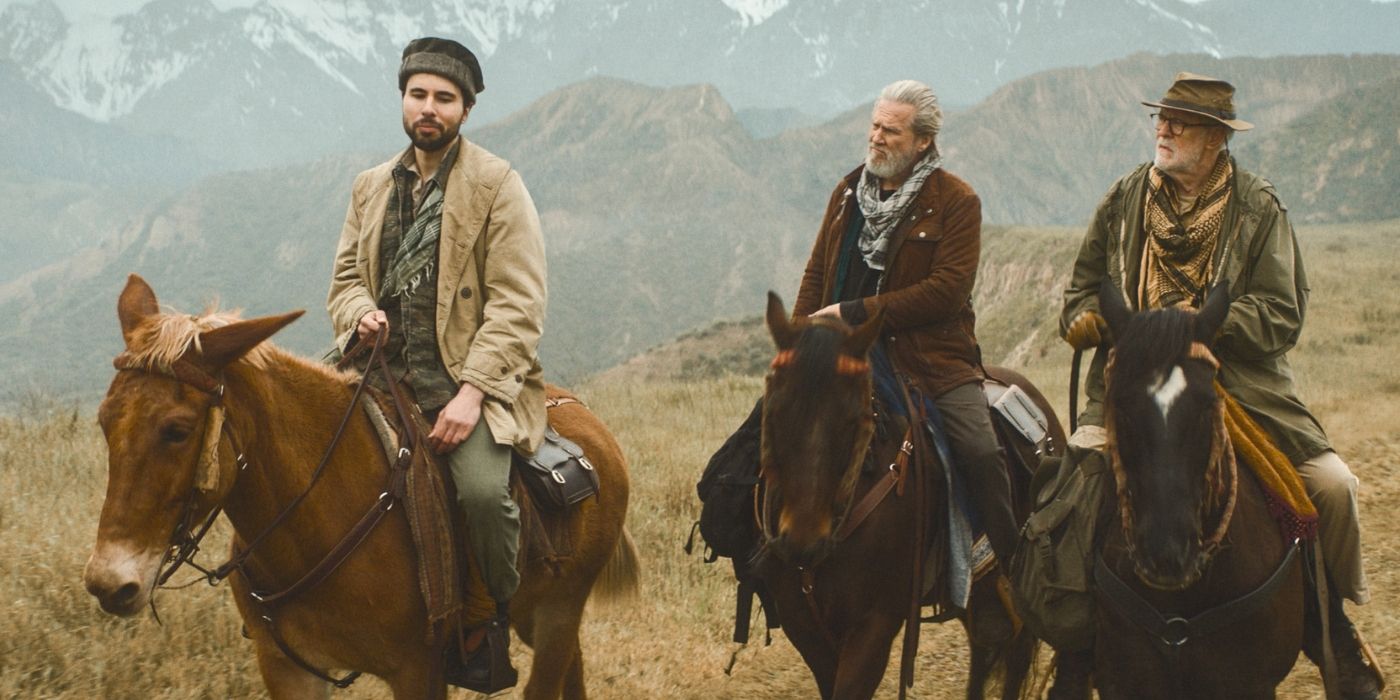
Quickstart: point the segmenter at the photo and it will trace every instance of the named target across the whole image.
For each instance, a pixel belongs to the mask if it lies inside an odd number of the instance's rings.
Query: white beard
[[[868,150],[865,162],[866,170],[882,179],[887,179],[901,174],[910,172],[919,158],[919,154],[913,151],[907,152],[889,152],[883,161],[876,163],[875,154]]]

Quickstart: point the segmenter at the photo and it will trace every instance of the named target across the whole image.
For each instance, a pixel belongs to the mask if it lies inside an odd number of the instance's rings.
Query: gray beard
[[[903,173],[909,173],[919,158],[919,154],[915,152],[891,152],[882,163],[874,163],[874,155],[868,151],[865,161],[866,170],[882,179],[887,179]]]

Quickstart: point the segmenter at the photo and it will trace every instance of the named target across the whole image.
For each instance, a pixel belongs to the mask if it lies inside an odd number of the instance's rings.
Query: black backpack
[[[771,598],[761,582],[750,573],[748,565],[761,540],[754,508],[755,490],[759,482],[762,405],[761,399],[740,426],[710,458],[696,487],[702,506],[700,518],[693,528],[684,549],[688,554],[693,551],[695,533],[697,528],[707,549],[705,560],[709,564],[721,557],[732,559],[737,582],[734,642],[747,643],[753,596],[757,596],[764,609],[768,630],[777,627],[777,619]]]
[[[702,506],[698,529],[708,550],[706,561],[713,562],[719,557],[746,559],[751,556],[759,541],[759,533],[754,510],[754,491],[759,479],[762,404],[760,400],[741,425],[710,458],[696,487]]]

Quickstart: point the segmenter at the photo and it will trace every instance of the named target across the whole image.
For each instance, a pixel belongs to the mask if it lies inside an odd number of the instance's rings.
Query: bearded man
[[[936,141],[943,117],[935,93],[925,84],[905,79],[884,87],[873,109],[865,163],[840,180],[831,196],[794,305],[794,316],[830,316],[856,326],[878,311],[883,312],[882,344],[897,369],[907,375],[938,407],[954,455],[955,468],[967,489],[998,561],[1005,565],[1016,547],[1018,530],[1012,508],[1010,485],[981,385],[984,379],[971,300],[980,254],[981,200],[967,183],[943,169]]]
[[[1343,597],[1361,605],[1370,598],[1362,565],[1355,476],[1333,450],[1320,424],[1297,396],[1287,355],[1300,336],[1309,289],[1294,232],[1272,184],[1238,167],[1227,147],[1233,134],[1253,127],[1235,116],[1233,85],[1223,80],[1181,72],[1160,102],[1142,102],[1160,111],[1152,114],[1156,156],[1113,184],[1099,206],[1082,243],[1064,299],[1060,334],[1077,350],[1097,348],[1086,383],[1087,404],[1069,450],[1104,451],[1103,410],[1106,325],[1098,310],[1100,284],[1108,278],[1136,310],[1201,305],[1210,286],[1228,280],[1232,303],[1214,344],[1221,386],[1261,425],[1297,470],[1319,514],[1319,533],[1331,592],[1330,620],[1343,697],[1353,700],[1379,697],[1379,670],[1364,655],[1359,636],[1343,610]]]
[[[477,57],[456,41],[429,37],[408,43],[399,70],[403,127],[412,144],[398,156],[357,176],[336,255],[327,306],[342,349],[388,333],[384,351],[396,380],[409,390],[433,428],[426,438],[437,453],[445,455],[467,525],[468,543],[495,608],[468,605],[466,625],[486,628],[486,642],[458,678],[449,673],[449,681],[485,693],[515,685],[516,675],[508,660],[508,605],[520,581],[516,565],[520,526],[518,510],[508,491],[512,448],[531,454],[542,440],[546,420],[541,369],[536,355],[546,303],[545,257],[537,211],[520,177],[507,163],[458,135],[484,84]],[[376,372],[367,374],[372,383],[383,382]]]

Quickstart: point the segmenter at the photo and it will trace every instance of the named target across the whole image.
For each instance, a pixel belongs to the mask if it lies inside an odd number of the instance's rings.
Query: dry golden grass
[[[0,422],[0,591],[0,698],[190,698],[263,697],[264,693],[228,592],[201,584],[159,595],[161,626],[148,615],[123,621],[101,614],[80,581],[102,500],[105,471],[103,442],[88,409],[55,410],[36,399]],[[734,591],[726,562],[708,565],[680,548],[699,509],[693,486],[706,459],[746,413],[761,390],[760,379],[728,378],[703,382],[597,382],[581,387],[582,396],[614,430],[632,465],[633,493],[629,524],[644,559],[642,597],[628,604],[590,609],[583,639],[590,691],[598,698],[811,698],[816,688],[792,647],[777,633],[771,646],[762,645],[761,617],[747,648],[730,643]],[[1303,239],[1314,291],[1308,329],[1294,357],[1302,391],[1361,480],[1361,502],[1373,602],[1353,614],[1391,670],[1400,650],[1400,522],[1386,515],[1400,504],[1400,430],[1392,423],[1400,405],[1400,374],[1393,357],[1400,348],[1400,304],[1395,295],[1400,223],[1307,230]],[[961,697],[966,666],[965,644],[957,624],[925,628],[914,697]],[[1032,352],[1026,370],[1059,407],[1064,406],[1068,353],[1056,347],[1042,356]],[[1280,694],[1288,699],[1321,697],[1316,670],[1302,659]],[[387,698],[384,685],[365,678],[338,698]],[[222,554],[227,533],[219,533],[206,556],[212,562]],[[894,696],[891,671],[879,697]],[[521,649],[516,663],[528,663],[529,654]]]

